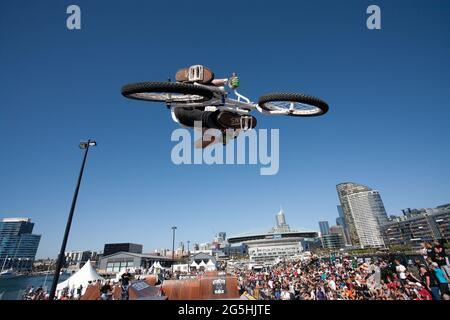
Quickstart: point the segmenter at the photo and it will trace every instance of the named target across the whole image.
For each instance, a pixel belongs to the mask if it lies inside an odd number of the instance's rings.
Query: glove
[[[237,76],[232,76],[229,80],[229,84],[230,88],[235,89],[239,87],[239,77]]]

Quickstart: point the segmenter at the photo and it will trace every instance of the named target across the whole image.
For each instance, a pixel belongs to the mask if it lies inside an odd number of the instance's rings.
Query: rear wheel
[[[197,103],[210,100],[213,96],[213,92],[205,88],[193,84],[189,84],[174,82],[142,82],[138,83],[128,84],[122,87],[122,95],[128,98],[142,100],[158,102],[175,103]]]
[[[258,103],[262,109],[272,114],[306,117],[319,116],[325,114],[329,108],[327,103],[320,99],[315,97],[297,93],[272,93],[260,97]]]

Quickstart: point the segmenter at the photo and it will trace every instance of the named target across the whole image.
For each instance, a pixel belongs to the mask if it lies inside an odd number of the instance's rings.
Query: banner
[[[224,279],[216,279],[212,281],[212,286],[214,295],[215,294],[222,294],[226,293],[226,280]]]

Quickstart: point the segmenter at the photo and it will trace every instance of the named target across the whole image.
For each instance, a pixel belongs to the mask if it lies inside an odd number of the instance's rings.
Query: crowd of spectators
[[[449,286],[450,272],[450,263],[444,247],[439,242],[427,243],[423,244],[421,255],[407,257],[403,254],[379,256],[363,259],[349,256],[331,257],[318,257],[314,255],[295,259],[285,259],[274,265],[259,270],[249,269],[249,265],[244,263],[232,271],[237,277],[240,294],[249,294],[259,300],[450,300]],[[132,276],[127,270],[116,283],[109,280],[103,281],[89,282],[87,287],[96,286],[100,292],[100,299],[105,300],[114,299],[114,292],[117,286],[121,285],[122,299],[128,300],[128,289],[132,278],[138,279],[150,273],[150,270],[136,270]],[[191,277],[200,278],[205,274],[205,269],[192,269],[188,272],[173,272],[169,269],[164,269],[159,272],[157,284],[161,284],[165,280],[174,279],[179,280]],[[48,295],[41,286],[37,288],[31,287],[26,290],[23,299],[28,300],[43,300],[48,299]],[[83,291],[82,286],[76,288],[72,286],[64,289],[57,299],[64,300],[79,300]],[[224,272],[227,268],[226,263],[219,262],[216,267],[219,272]]]
[[[449,300],[449,261],[443,246],[437,242],[424,244],[423,256],[412,260],[401,255],[395,258],[378,258],[367,261],[359,261],[350,257],[338,259],[320,259],[316,255],[304,260],[285,260],[273,266],[258,271],[242,268],[235,271],[241,293],[248,292],[258,299],[267,300],[442,300]]]
[[[47,293],[43,290],[42,286],[40,286],[36,288],[33,287],[35,286],[30,286],[32,287],[27,288],[22,298],[24,300],[44,300],[48,299],[48,293]]]

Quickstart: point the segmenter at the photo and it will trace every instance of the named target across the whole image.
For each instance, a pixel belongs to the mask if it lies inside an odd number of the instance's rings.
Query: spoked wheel
[[[213,96],[213,92],[205,88],[190,84],[174,82],[143,82],[139,83],[128,84],[122,87],[122,95],[128,98],[158,102],[175,103],[198,103],[210,100]]]
[[[329,108],[327,103],[320,99],[315,97],[297,93],[272,93],[260,97],[258,103],[262,109],[272,114],[306,117],[319,116],[325,114]]]

